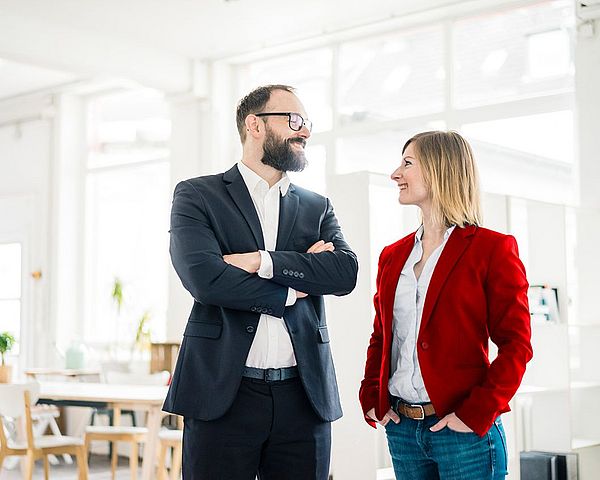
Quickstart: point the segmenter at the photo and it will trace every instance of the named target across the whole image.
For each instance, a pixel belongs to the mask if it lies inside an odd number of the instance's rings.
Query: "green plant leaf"
[[[5,363],[5,353],[9,352],[12,348],[16,342],[15,337],[9,332],[5,331],[5,332],[0,333],[0,352],[2,365],[6,364]]]

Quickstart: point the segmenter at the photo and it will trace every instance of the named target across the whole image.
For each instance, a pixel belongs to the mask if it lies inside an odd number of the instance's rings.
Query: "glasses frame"
[[[291,130],[296,131],[300,131],[303,127],[307,128],[309,132],[312,132],[313,125],[311,120],[305,119],[299,114],[296,112],[266,112],[260,113],[253,114],[258,117],[275,116],[288,116],[288,125]],[[292,114],[298,117],[302,122],[299,128],[295,129],[292,125]]]

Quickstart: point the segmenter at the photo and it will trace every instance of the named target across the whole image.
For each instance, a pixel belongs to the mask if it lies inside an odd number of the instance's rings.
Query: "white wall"
[[[20,366],[40,364],[52,348],[53,335],[34,335],[34,332],[48,332],[49,279],[48,275],[49,183],[49,174],[52,139],[52,124],[51,120],[31,119],[18,124],[6,124],[0,128],[0,242],[18,241],[23,243],[22,258],[23,277],[22,282],[22,328],[20,342],[21,353]],[[29,273],[35,270],[42,270],[42,280],[34,280]],[[19,118],[18,107],[12,111],[14,118]],[[8,114],[9,107],[3,113]]]
[[[600,121],[599,117],[600,105],[600,20],[596,20],[592,29],[585,27],[580,27],[577,37],[577,43],[575,51],[575,79],[577,143],[579,162],[579,176],[580,202],[582,206],[595,207],[600,206]]]

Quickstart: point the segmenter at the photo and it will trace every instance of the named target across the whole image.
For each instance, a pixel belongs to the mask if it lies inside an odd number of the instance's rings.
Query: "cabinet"
[[[600,257],[597,250],[600,243],[600,211],[565,206],[496,195],[487,195],[484,210],[492,218],[484,218],[484,225],[497,224],[490,227],[513,234],[518,242],[521,257],[526,268],[530,285],[546,285],[557,289],[559,316],[558,321],[532,322],[532,340],[534,356],[528,367],[520,389],[511,403],[512,412],[504,416],[509,446],[509,467],[511,480],[518,479],[519,451],[527,450],[572,451],[579,454],[579,480],[592,480],[600,478],[600,416],[594,407],[600,404],[600,314],[596,305],[600,292],[600,283],[597,276],[600,271]],[[507,208],[504,213],[500,207],[503,202]]]

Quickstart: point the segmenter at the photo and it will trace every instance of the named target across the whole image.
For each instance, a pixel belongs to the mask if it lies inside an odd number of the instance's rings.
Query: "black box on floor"
[[[578,480],[578,459],[577,454],[573,453],[544,452],[539,451],[520,452],[520,464],[521,480]]]

